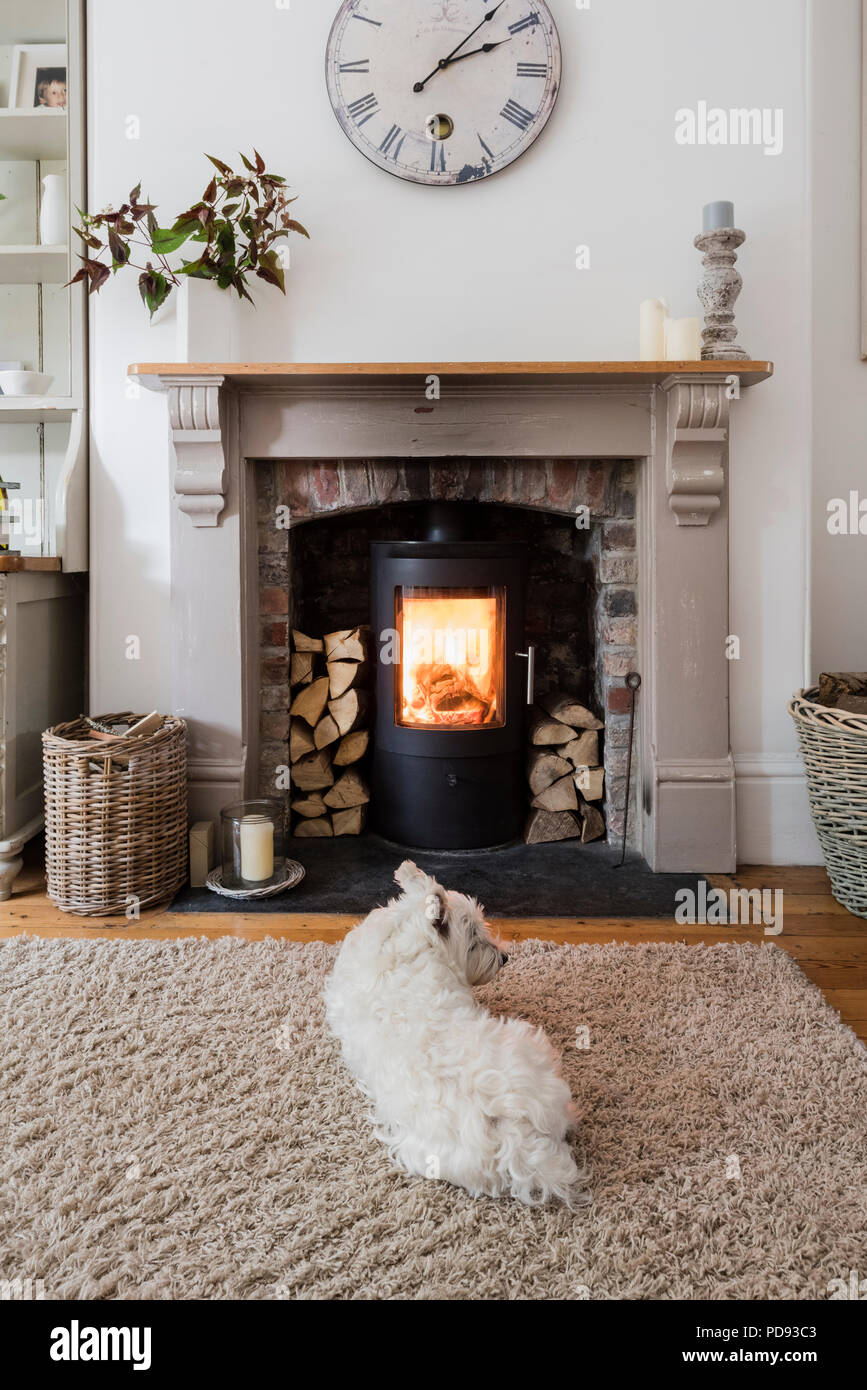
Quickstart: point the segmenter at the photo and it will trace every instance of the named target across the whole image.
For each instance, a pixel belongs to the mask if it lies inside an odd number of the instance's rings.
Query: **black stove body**
[[[520,834],[525,814],[524,768],[527,704],[532,695],[532,653],[523,647],[525,562],[523,546],[467,539],[465,529],[468,508],[432,508],[425,540],[374,543],[371,547],[373,641],[377,657],[372,802],[375,829],[385,837],[413,847],[446,850],[490,846],[510,842]]]

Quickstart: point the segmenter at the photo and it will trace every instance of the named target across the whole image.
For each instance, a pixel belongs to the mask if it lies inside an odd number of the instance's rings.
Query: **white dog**
[[[445,889],[407,860],[394,873],[404,895],[373,912],[346,937],[326,989],[327,1019],[342,1046],[345,1061],[375,1106],[376,1132],[400,1166],[410,1174],[446,1180],[466,1188],[472,1195],[511,1195],[531,1205],[555,1196],[572,1205],[590,1200],[574,1186],[581,1177],[565,1137],[571,1121],[570,1091],[559,1070],[559,1057],[541,1029],[519,1020],[492,1017],[474,998],[471,987],[491,981],[508,958],[492,940],[479,905],[472,898]]]

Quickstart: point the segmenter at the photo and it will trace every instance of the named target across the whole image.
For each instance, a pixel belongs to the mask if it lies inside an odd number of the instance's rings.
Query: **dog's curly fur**
[[[571,1092],[560,1074],[559,1057],[542,1030],[520,1020],[492,1017],[474,998],[471,987],[491,981],[508,958],[492,938],[476,900],[447,890],[407,860],[394,873],[403,895],[372,913],[346,937],[326,989],[327,1022],[341,1043],[344,1059],[375,1108],[376,1132],[400,1166],[410,1174],[446,1180],[466,1188],[472,1195],[510,1195],[530,1205],[555,1197],[574,1205],[588,1199],[575,1188],[581,1176],[565,1138],[571,1121]]]

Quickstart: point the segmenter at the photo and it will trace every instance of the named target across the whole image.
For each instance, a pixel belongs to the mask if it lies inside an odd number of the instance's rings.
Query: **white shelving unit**
[[[28,396],[16,397],[0,396],[0,423],[12,424],[57,423],[69,423],[74,414],[83,410],[83,403],[80,398],[43,396]]]
[[[0,360],[24,360],[25,368],[50,374],[52,394],[44,397],[0,397],[0,454],[6,479],[22,483],[18,497],[40,504],[45,521],[39,541],[12,542],[25,556],[59,559],[64,573],[87,570],[86,296],[82,284],[63,290],[70,277],[70,246],[39,244],[38,207],[43,163],[66,164],[68,224],[72,223],[74,208],[85,206],[85,137],[84,0],[2,0],[0,7],[0,45],[9,50],[21,43],[66,44],[68,106],[65,111],[0,106],[0,166],[5,166],[0,218],[13,235],[0,244]],[[68,352],[58,337],[63,323],[68,324]],[[39,463],[30,462],[35,449]]]
[[[65,160],[67,153],[67,134],[68,122],[67,113],[62,111],[36,111],[25,108],[0,109],[0,145],[4,158],[12,160]]]
[[[62,285],[68,281],[69,252],[67,246],[37,245],[0,245],[0,284],[51,284]]]

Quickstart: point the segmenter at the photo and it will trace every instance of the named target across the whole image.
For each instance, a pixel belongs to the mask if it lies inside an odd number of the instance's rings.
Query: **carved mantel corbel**
[[[195,527],[217,527],[226,499],[227,474],[220,420],[220,393],[225,377],[206,374],[200,377],[164,375],[161,380],[168,393],[169,418],[176,459],[174,487],[179,509],[189,516]]]
[[[721,505],[721,497],[725,484],[725,465],[727,452],[730,377],[726,375],[688,374],[669,375],[660,385],[667,396],[667,442],[666,473],[669,504],[679,526],[707,525]]]

